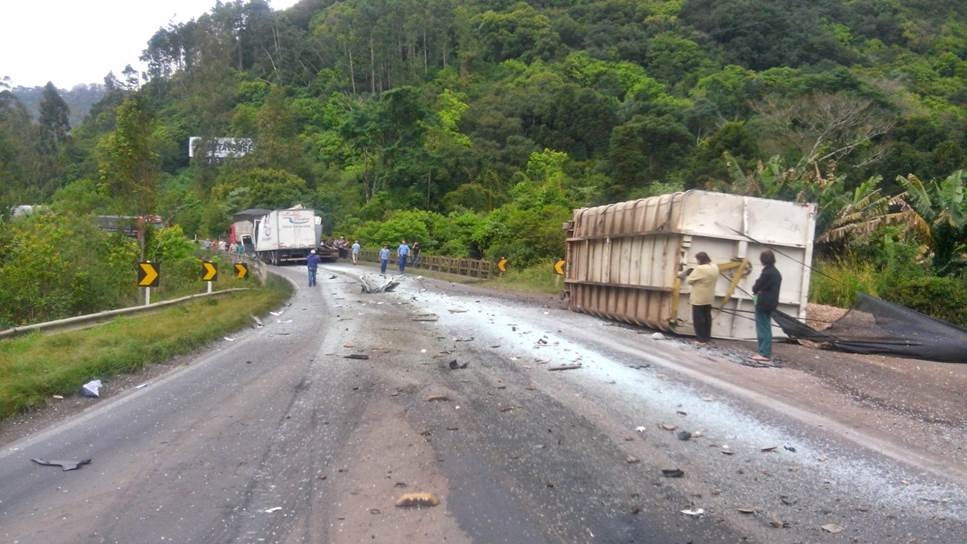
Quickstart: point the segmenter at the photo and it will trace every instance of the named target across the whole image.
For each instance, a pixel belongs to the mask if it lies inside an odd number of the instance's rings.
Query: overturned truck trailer
[[[761,269],[759,254],[764,249],[774,250],[777,268],[783,276],[778,310],[804,321],[809,285],[816,211],[815,205],[694,190],[602,206],[575,210],[572,221],[567,223],[566,287],[569,293],[569,309],[677,334],[694,335],[689,298],[689,286],[678,277],[680,272],[696,264],[695,254],[704,250],[720,268],[720,276],[716,285],[712,332],[714,337],[744,339],[756,338],[751,288]],[[783,337],[783,331],[774,325],[773,335]]]

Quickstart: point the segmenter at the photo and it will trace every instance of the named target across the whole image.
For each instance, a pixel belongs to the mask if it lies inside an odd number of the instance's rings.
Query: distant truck
[[[322,226],[322,220],[313,210],[298,206],[291,209],[273,210],[253,222],[254,251],[262,262],[274,265],[295,262],[304,262],[311,250],[318,249]]]

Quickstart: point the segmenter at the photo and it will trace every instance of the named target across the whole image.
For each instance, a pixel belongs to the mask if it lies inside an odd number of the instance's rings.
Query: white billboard
[[[190,137],[189,140],[188,152],[189,158],[193,158],[197,155],[202,155],[207,157],[211,161],[219,161],[229,158],[236,158],[241,157],[254,150],[254,140],[251,138],[236,138],[226,137],[214,138]],[[206,153],[202,148],[202,144],[208,149]]]

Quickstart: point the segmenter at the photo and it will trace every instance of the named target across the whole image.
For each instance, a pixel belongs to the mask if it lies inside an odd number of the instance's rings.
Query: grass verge
[[[564,288],[563,277],[556,275],[553,271],[553,261],[546,261],[524,269],[511,269],[501,276],[487,280],[483,284],[492,288],[518,292],[550,294],[560,293]]]
[[[83,330],[32,334],[0,341],[0,419],[44,404],[52,394],[69,395],[75,393],[87,381],[136,371],[148,364],[166,361],[174,356],[191,352],[226,334],[251,324],[250,314],[261,315],[278,306],[290,296],[292,286],[287,282],[271,276],[265,287],[189,302],[152,312],[130,316],[122,316],[102,325]]]

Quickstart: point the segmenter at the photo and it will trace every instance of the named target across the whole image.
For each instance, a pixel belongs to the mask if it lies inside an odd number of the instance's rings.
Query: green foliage
[[[913,309],[932,317],[946,321],[967,329],[967,283],[962,279],[946,277],[924,277],[899,283],[893,290],[882,294],[882,298]]]
[[[74,393],[85,382],[94,378],[109,379],[119,374],[136,371],[149,363],[162,363],[171,357],[198,349],[232,331],[248,325],[250,314],[263,315],[290,296],[291,288],[287,281],[277,280],[258,290],[222,296],[218,299],[190,302],[174,307],[143,314],[118,318],[110,323],[89,329],[32,335],[0,341],[0,420],[33,407],[42,406],[53,394],[68,395]]]
[[[404,238],[411,244],[415,241],[419,241],[423,244],[430,239],[430,226],[433,224],[435,213],[412,210],[405,210],[393,214],[386,221],[366,223],[359,228],[357,232],[359,240],[368,247],[381,246],[388,243],[394,249]]]
[[[854,257],[848,257],[844,259],[819,263],[810,277],[810,302],[848,308],[852,306],[858,293],[866,293],[876,296],[878,292],[878,272],[873,264],[867,261],[858,260]]]
[[[0,286],[0,326],[18,325],[72,316],[132,304],[136,295],[134,266],[138,253],[136,242],[130,239],[100,231],[90,217],[44,213],[9,222],[0,241]]]
[[[554,259],[545,259],[523,268],[519,267],[516,262],[512,261],[507,272],[500,276],[491,279],[486,282],[488,286],[500,289],[523,291],[531,293],[539,293],[556,294],[561,292],[563,288],[563,280],[553,272]]]

